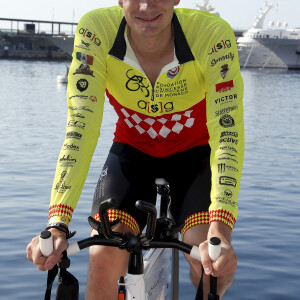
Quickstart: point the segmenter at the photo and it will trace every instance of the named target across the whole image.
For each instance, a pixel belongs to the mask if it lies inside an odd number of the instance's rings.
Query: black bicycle
[[[148,214],[146,228],[145,232],[134,235],[131,232],[127,233],[120,233],[112,230],[118,221],[111,223],[109,221],[107,210],[114,207],[114,203],[113,199],[106,200],[100,204],[99,210],[100,222],[91,217],[87,218],[91,227],[98,231],[98,235],[79,241],[71,242],[63,255],[62,261],[48,273],[47,287],[45,299],[50,299],[52,284],[59,270],[58,284],[56,300],[70,300],[78,299],[78,290],[79,284],[76,278],[66,270],[70,265],[69,256],[74,254],[85,248],[96,245],[112,246],[130,252],[127,277],[121,277],[118,283],[119,285],[117,299],[130,300],[165,300],[170,293],[170,299],[174,300],[178,300],[179,274],[179,251],[185,252],[200,261],[199,247],[190,245],[178,240],[178,234],[184,225],[178,226],[174,221],[169,211],[170,200],[171,201],[169,184],[162,178],[156,180],[157,194],[160,195],[160,215],[157,219],[157,211],[154,205],[140,200],[136,202],[136,208]],[[40,238],[40,244],[43,255],[47,256],[51,254],[53,247],[50,231],[42,231]],[[209,251],[213,261],[219,256],[221,249],[221,242],[219,238],[211,238],[209,245]],[[208,300],[218,300],[216,278],[211,277],[211,288]],[[203,298],[202,284],[202,277],[201,279],[195,300],[199,300]],[[168,292],[168,282],[170,270],[171,270],[171,279],[170,292]]]

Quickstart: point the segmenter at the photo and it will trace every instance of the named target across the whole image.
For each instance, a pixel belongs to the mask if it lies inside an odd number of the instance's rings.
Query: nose
[[[145,11],[153,9],[155,5],[154,2],[156,1],[152,0],[141,0],[140,3],[140,11]]]

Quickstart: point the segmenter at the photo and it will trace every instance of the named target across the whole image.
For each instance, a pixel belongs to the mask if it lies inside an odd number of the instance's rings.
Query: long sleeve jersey
[[[212,171],[211,204],[209,209],[210,221],[220,220],[233,228],[236,221],[238,208],[237,201],[243,161],[244,143],[243,110],[243,81],[241,75],[235,36],[230,26],[220,17],[198,10],[175,8],[172,22],[174,37],[174,60],[163,68],[153,86],[140,65],[127,39],[126,20],[120,7],[98,9],[87,13],[80,21],[76,30],[72,63],[69,71],[67,92],[68,112],[66,135],[58,160],[51,196],[49,218],[51,222],[63,222],[67,224],[71,221],[73,212],[80,196],[100,133],[105,93],[118,116],[114,141],[128,144],[152,156],[163,157],[201,145],[209,144],[211,148],[210,162]]]

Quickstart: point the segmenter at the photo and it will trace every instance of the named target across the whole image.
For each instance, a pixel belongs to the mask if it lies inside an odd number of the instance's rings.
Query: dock
[[[20,19],[0,18],[0,58],[11,59],[31,59],[54,60],[69,60],[71,59],[70,55],[58,47],[51,39],[52,38],[58,36],[66,36],[64,37],[74,36],[76,29],[77,23],[67,22]]]

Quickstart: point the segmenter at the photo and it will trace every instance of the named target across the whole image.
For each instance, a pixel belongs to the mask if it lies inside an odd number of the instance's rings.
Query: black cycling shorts
[[[115,199],[116,205],[115,209],[108,210],[110,221],[119,218],[123,224],[129,227],[136,234],[145,227],[147,218],[146,213],[140,211],[135,208],[135,201],[142,200],[155,204],[156,200],[156,191],[155,178],[163,178],[170,184],[171,196],[171,213],[177,223],[181,224],[185,222],[183,233],[189,228],[196,225],[209,223],[209,215],[208,210],[211,202],[210,198],[211,184],[210,151],[209,145],[200,145],[185,151],[162,158],[154,157],[146,154],[127,144],[118,143],[114,143],[111,148],[107,159],[102,171],[95,191],[92,208],[92,216],[99,220],[98,210],[100,202],[110,198]]]

